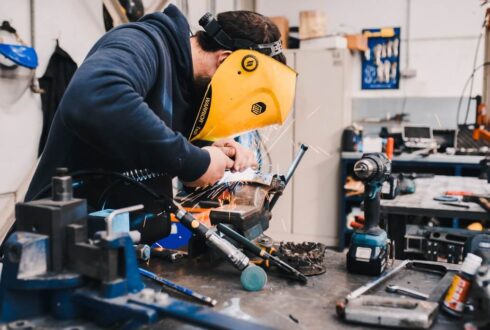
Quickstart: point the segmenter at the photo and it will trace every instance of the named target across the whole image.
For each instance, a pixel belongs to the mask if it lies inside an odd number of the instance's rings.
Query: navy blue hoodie
[[[68,167],[70,171],[97,169],[116,171],[146,168],[153,171],[179,177],[186,182],[196,180],[206,171],[210,161],[209,154],[188,142],[187,137],[192,125],[194,115],[191,103],[193,92],[193,74],[189,27],[185,18],[175,6],[171,5],[162,13],[156,13],[144,16],[140,21],[123,25],[108,32],[95,44],[71,81],[62,99],[51,128],[46,146],[25,199],[30,200],[49,182],[57,167]]]

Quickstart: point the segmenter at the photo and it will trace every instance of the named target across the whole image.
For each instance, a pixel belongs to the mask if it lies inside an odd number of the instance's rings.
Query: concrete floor
[[[239,272],[226,263],[213,266],[207,262],[195,260],[185,260],[174,264],[156,259],[152,259],[149,264],[143,266],[161,276],[218,300],[218,304],[214,309],[232,316],[271,326],[278,329],[366,329],[365,325],[347,324],[338,319],[335,313],[335,302],[344,297],[350,292],[372,279],[370,276],[347,274],[345,267],[345,254],[327,250],[326,257],[327,273],[310,278],[307,285],[302,285],[294,281],[280,277],[275,272],[268,272],[269,278],[265,289],[259,292],[248,292],[242,289],[239,279]],[[390,283],[394,283],[415,289],[422,292],[429,293],[438,281],[439,276],[406,270],[394,278]],[[433,329],[460,329],[462,324],[450,320],[440,313]],[[154,329],[196,329],[173,320],[164,320],[150,328]],[[146,284],[155,289],[159,289],[159,284],[145,279]],[[384,291],[384,286],[374,291],[382,295],[390,295]],[[179,297],[178,293],[172,296]]]

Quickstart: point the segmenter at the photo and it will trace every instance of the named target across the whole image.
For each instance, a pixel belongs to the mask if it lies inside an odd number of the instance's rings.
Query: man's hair
[[[230,11],[217,14],[217,20],[224,32],[226,32],[232,39],[237,38],[249,40],[256,44],[265,44],[274,42],[280,39],[281,35],[277,27],[269,18],[257,13],[249,11]],[[199,45],[204,51],[213,52],[224,48],[220,45],[204,31],[198,31],[195,35]],[[286,57],[282,53],[272,57],[282,63],[286,64]]]

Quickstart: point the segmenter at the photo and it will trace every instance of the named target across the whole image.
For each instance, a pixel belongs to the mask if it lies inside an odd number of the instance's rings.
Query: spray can
[[[459,317],[463,316],[464,307],[468,299],[473,279],[482,262],[482,258],[471,253],[468,253],[461,267],[460,272],[455,275],[443,301],[441,306],[444,311],[454,316]]]

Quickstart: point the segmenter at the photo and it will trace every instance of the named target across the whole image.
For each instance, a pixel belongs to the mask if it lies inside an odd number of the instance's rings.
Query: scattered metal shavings
[[[305,275],[309,276],[322,274],[326,272],[326,267],[324,264],[324,256],[326,247],[323,243],[309,242],[298,243],[290,242],[281,242],[277,250],[278,257]]]

